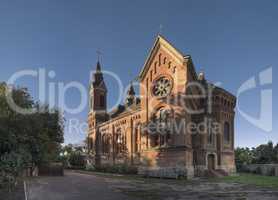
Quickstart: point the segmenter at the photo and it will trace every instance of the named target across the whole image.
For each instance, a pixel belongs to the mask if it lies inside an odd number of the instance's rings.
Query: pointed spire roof
[[[129,89],[127,93],[129,95],[133,95],[131,96],[135,95],[135,90],[133,86],[132,81],[129,88]]]
[[[101,66],[99,61],[97,61],[96,70],[96,72],[101,72]]]
[[[101,66],[99,61],[97,61],[96,68],[96,70],[93,75],[93,86],[96,87],[101,88],[105,90],[107,90],[104,80],[102,71],[101,70]]]

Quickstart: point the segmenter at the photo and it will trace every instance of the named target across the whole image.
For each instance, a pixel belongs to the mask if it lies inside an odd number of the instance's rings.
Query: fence
[[[245,172],[258,174],[268,176],[278,176],[278,164],[252,164],[248,165],[243,165],[241,171]]]
[[[64,174],[63,164],[61,163],[50,163],[50,164],[39,166],[39,176],[63,176]]]

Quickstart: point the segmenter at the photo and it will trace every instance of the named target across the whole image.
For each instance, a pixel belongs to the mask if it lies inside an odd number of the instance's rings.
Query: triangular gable
[[[184,61],[184,55],[178,50],[169,42],[164,38],[160,35],[158,35],[153,46],[150,51],[146,60],[139,75],[139,79],[142,80],[145,76],[148,70],[155,55],[159,48],[163,48],[165,50],[171,55],[179,62],[183,63]]]

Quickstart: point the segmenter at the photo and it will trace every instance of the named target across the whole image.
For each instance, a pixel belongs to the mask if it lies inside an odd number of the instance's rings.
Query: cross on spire
[[[100,62],[100,57],[102,54],[102,53],[99,48],[96,50],[97,57],[97,61]]]

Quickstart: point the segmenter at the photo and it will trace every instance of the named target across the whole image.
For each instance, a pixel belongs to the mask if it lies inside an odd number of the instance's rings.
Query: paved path
[[[144,200],[278,200],[278,190],[275,188],[264,188],[255,186],[236,183],[231,183],[218,181],[198,180],[185,181],[179,180],[180,181],[164,179],[146,179],[138,177],[123,177],[95,176],[94,173],[89,173],[90,175],[76,173],[67,171],[64,177],[42,177],[34,178],[27,182],[29,196],[29,200],[139,200],[137,199]]]
[[[103,178],[90,175],[81,174],[72,172],[66,172],[64,177],[42,177],[33,179],[27,183],[28,187],[28,196],[29,196],[28,200],[95,200],[121,200],[130,199],[130,198],[118,192],[114,191],[110,188],[109,189],[107,184]]]

